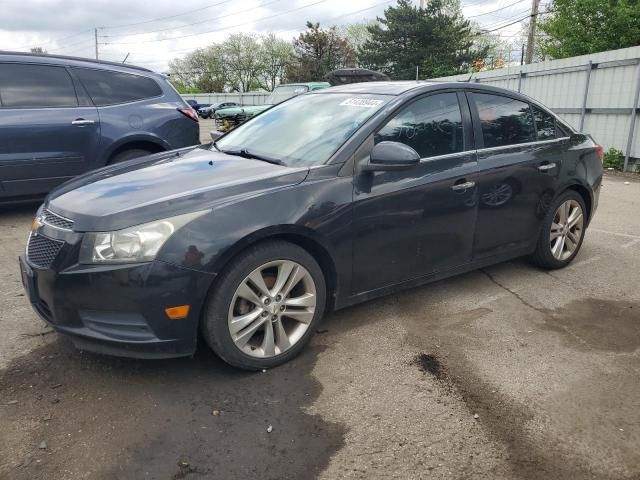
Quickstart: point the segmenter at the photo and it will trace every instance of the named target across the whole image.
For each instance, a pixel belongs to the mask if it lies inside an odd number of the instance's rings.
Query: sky
[[[239,32],[261,34],[272,32],[289,41],[305,28],[305,22],[309,20],[328,26],[368,21],[382,15],[385,8],[396,3],[396,0],[183,0],[42,0],[2,0],[2,13],[0,17],[0,50],[27,51],[32,47],[42,47],[49,53],[95,58],[95,27],[98,34],[98,54],[100,59],[122,62],[127,56],[127,62],[144,66],[160,72],[166,72],[169,60],[181,57],[192,50],[222,41],[231,33]],[[530,0],[462,0],[463,14],[487,29],[495,29],[528,15],[530,8]],[[512,40],[523,26],[517,23],[495,31],[508,40]]]

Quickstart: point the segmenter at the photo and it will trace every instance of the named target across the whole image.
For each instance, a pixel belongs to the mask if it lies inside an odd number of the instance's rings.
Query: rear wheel
[[[141,157],[152,154],[152,152],[144,149],[130,149],[119,153],[112,158],[109,164],[114,164]]]
[[[321,269],[313,257],[299,246],[283,241],[269,241],[250,248],[231,263],[220,277],[207,303],[202,325],[203,335],[210,347],[226,362],[237,367],[251,370],[274,367],[287,361],[297,355],[309,341],[324,311],[326,294],[325,280]]]
[[[584,237],[586,222],[586,211],[585,204],[581,196],[572,189],[563,193],[554,203],[545,217],[535,253],[532,257],[533,262],[544,268],[553,269],[563,268],[573,260],[581,247]]]

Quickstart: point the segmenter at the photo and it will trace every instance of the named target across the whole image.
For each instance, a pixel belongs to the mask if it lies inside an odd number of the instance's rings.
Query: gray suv
[[[107,165],[149,154],[199,144],[198,117],[191,107],[182,99],[165,77],[141,67],[71,57],[0,52],[0,203],[32,200],[43,196],[54,187],[79,174]]]

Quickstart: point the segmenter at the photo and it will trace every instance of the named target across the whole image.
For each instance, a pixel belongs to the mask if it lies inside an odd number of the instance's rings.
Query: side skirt
[[[337,297],[334,310],[336,310],[408,289],[416,287],[475,270],[506,261],[532,254],[536,246],[528,245],[505,253],[477,260],[449,269],[433,273],[406,281],[386,286],[373,290],[360,293],[344,298]]]

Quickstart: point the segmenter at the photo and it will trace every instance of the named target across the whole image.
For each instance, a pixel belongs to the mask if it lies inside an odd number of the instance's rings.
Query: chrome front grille
[[[69,220],[46,209],[42,215],[42,219],[43,223],[55,228],[66,230],[72,230],[73,226],[73,221]]]
[[[64,244],[63,242],[47,238],[41,235],[31,234],[29,237],[27,248],[27,259],[34,265],[44,269],[49,268],[57,256]]]

